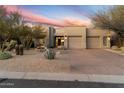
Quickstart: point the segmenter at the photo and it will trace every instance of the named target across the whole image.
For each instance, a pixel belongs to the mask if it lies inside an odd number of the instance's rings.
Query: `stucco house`
[[[88,48],[86,49],[93,48],[110,48],[110,39],[114,34],[114,32],[106,30],[98,29],[94,28],[96,29],[88,29],[85,27],[64,27],[54,28],[50,27],[48,33],[48,46],[53,48],[56,47],[63,46],[68,49],[83,49]]]

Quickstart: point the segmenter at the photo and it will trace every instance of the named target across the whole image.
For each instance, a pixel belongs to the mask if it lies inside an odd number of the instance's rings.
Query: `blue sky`
[[[37,14],[43,15],[50,18],[55,18],[60,19],[58,18],[69,17],[67,16],[72,17],[81,18],[81,19],[83,18],[87,18],[88,16],[86,15],[90,15],[92,13],[102,9],[106,7],[107,7],[109,6],[105,6],[97,5],[98,6],[92,5],[67,5],[69,6],[65,5],[23,5],[25,6],[20,6],[20,7],[31,11]]]
[[[89,16],[90,16],[95,12],[105,9],[106,9],[110,6],[94,5],[22,5],[20,6],[16,5],[18,6],[9,6],[8,10],[16,10],[20,9],[23,16],[33,21],[34,21],[47,24],[62,26],[80,26],[89,25],[91,23],[91,19],[90,21]]]

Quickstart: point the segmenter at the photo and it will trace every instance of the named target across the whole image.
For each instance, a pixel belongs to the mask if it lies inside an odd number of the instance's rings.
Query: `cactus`
[[[45,58],[50,59],[55,59],[55,55],[56,55],[55,51],[51,49],[46,49],[46,51],[44,53]]]
[[[8,59],[12,57],[13,56],[9,53],[4,51],[5,52],[0,52],[0,60]]]
[[[17,43],[17,41],[13,40],[12,39],[8,45],[6,42],[7,48],[4,50],[8,51],[12,50],[15,46]]]

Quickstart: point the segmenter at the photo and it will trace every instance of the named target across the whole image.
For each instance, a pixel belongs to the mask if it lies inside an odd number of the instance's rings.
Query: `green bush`
[[[9,53],[4,51],[5,52],[1,52],[0,50],[0,60],[8,59],[12,57],[13,56]]]
[[[55,59],[55,55],[56,55],[55,51],[51,49],[46,49],[46,51],[44,53],[45,58],[50,59]]]

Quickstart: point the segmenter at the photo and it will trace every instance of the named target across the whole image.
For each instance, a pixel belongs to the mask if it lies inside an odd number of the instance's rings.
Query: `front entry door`
[[[58,39],[58,46],[62,45],[61,44],[61,39]]]

